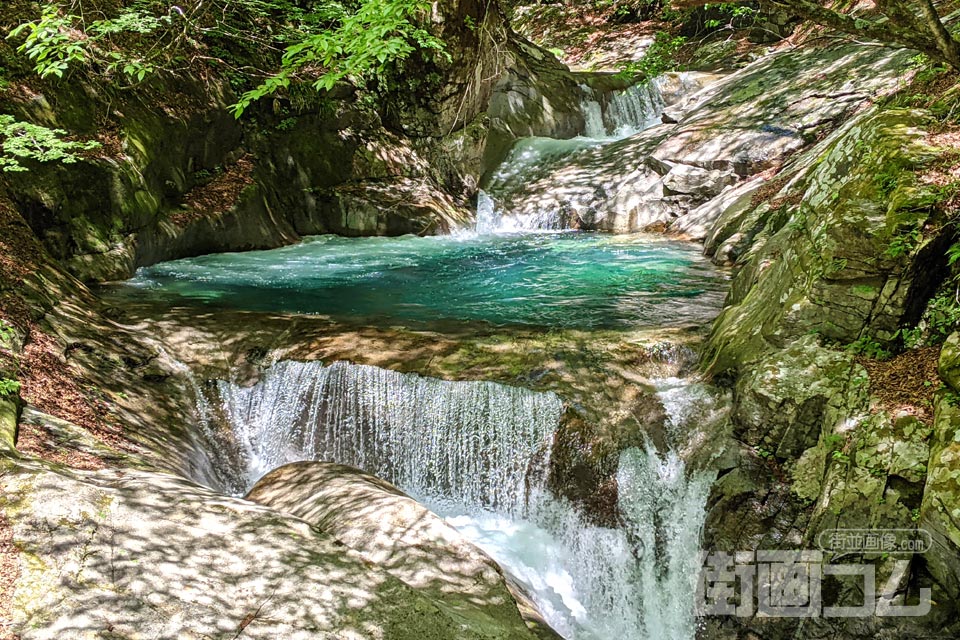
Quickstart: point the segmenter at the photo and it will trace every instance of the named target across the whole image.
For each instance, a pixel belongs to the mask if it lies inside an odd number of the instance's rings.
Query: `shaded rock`
[[[365,236],[370,235],[393,236],[411,233],[422,235],[450,232],[467,224],[471,217],[471,213],[436,186],[426,181],[418,181],[407,178],[396,178],[391,180],[377,181],[366,181],[337,186],[318,195],[318,201],[324,202],[324,208],[330,212],[316,232],[340,234],[347,236]]]
[[[709,170],[682,164],[675,164],[663,178],[663,185],[665,193],[669,195],[682,194],[711,198],[719,194],[726,187],[735,183],[737,179],[730,171]]]
[[[815,445],[823,431],[829,432],[842,420],[867,408],[867,376],[849,353],[819,347],[815,336],[806,336],[783,350],[774,352],[742,371],[737,381],[733,416],[735,436],[747,444],[767,450],[781,460],[794,459],[807,449]]]
[[[3,508],[12,525],[13,539],[21,555],[21,573],[13,599],[13,627],[25,640],[86,638],[92,635],[118,637],[230,637],[307,639],[327,636],[335,630],[340,637],[418,639],[533,637],[519,621],[513,628],[493,625],[484,617],[466,617],[365,561],[362,557],[300,519],[235,498],[224,497],[172,476],[128,470],[77,474],[51,471],[32,463],[14,467],[8,462],[4,482]]]
[[[940,377],[956,391],[960,391],[960,333],[955,332],[947,338],[942,347],[938,367]]]
[[[693,240],[704,241],[704,250],[707,255],[718,255],[715,237],[723,234],[723,230],[732,223],[726,221],[731,219],[739,226],[738,212],[748,209],[753,195],[762,185],[764,181],[759,178],[754,178],[734,187],[723,189],[718,195],[671,222],[668,228],[669,232],[683,235]],[[724,257],[717,262],[731,262],[736,257],[732,252],[720,250],[720,255]]]
[[[926,567],[946,595],[946,599],[956,605],[960,597],[960,408],[952,391],[941,394],[938,399],[930,448],[929,468],[924,489],[919,526],[932,536],[933,548],[925,555]]]
[[[260,479],[248,495],[248,499],[306,520],[327,535],[360,554],[363,559],[432,599],[476,628],[485,628],[498,637],[529,637],[506,580],[497,564],[488,556],[440,518],[390,484],[351,467],[331,463],[301,462],[280,467]],[[535,610],[526,604],[526,617],[538,637],[558,639]]]
[[[601,424],[568,407],[561,418],[561,424],[554,438],[547,483],[552,491],[578,505],[591,520],[603,526],[614,526],[619,522],[617,479],[620,452],[631,447],[644,448],[648,442],[661,451],[667,450],[666,412],[658,397],[650,390],[638,395],[630,405],[628,414],[618,421]]]

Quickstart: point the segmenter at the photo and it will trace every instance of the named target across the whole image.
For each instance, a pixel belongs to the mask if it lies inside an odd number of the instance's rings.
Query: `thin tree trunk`
[[[952,35],[943,23],[931,0],[918,0],[919,7],[923,18],[923,22],[930,31],[945,61],[949,63],[954,69],[960,70],[960,43]]]

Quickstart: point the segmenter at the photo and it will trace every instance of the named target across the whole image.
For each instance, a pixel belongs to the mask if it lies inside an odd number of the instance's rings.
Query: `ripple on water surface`
[[[197,303],[240,310],[320,314],[343,320],[389,322],[413,325],[442,321],[483,321],[498,325],[580,328],[633,328],[695,323],[713,318],[722,303],[725,278],[702,257],[696,245],[647,236],[619,236],[581,233],[533,234],[380,238],[311,237],[299,244],[274,250],[216,254],[162,263],[142,270],[116,293],[175,304]]]

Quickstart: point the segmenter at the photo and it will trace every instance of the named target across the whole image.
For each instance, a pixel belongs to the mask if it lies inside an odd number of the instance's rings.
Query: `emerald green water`
[[[196,304],[244,310],[320,314],[343,320],[425,326],[437,321],[483,321],[498,325],[582,328],[622,328],[698,323],[713,319],[722,301],[725,279],[702,258],[694,245],[644,236],[617,236],[581,233],[533,233],[460,237],[346,238],[320,235],[293,246],[273,250],[203,256],[163,263],[141,270],[114,294],[175,304]]]

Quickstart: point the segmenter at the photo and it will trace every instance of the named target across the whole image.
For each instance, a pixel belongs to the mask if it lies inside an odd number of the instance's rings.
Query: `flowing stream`
[[[258,384],[246,388],[222,381],[217,385],[217,410],[205,403],[203,410],[224,420],[229,431],[208,433],[224,491],[241,495],[271,469],[296,460],[331,460],[356,466],[394,482],[446,519],[526,585],[548,622],[567,639],[606,640],[613,638],[688,640],[694,636],[693,597],[704,506],[713,476],[704,472],[688,472],[679,452],[629,449],[621,455],[618,479],[624,528],[608,529],[588,524],[572,506],[550,494],[545,485],[553,435],[558,427],[563,403],[557,396],[489,382],[449,382],[362,365],[283,362],[273,365]],[[685,382],[670,379],[662,386],[663,401],[672,407],[671,431],[678,434],[712,410],[712,396]]]
[[[249,388],[221,380],[212,393],[197,388],[204,443],[211,462],[203,464],[206,479],[227,493],[241,495],[272,468],[297,460],[329,460],[356,466],[391,481],[435,511],[483,549],[526,586],[550,625],[569,640],[693,640],[695,633],[694,598],[705,503],[714,477],[711,472],[687,469],[687,451],[704,437],[702,427],[718,409],[713,391],[689,380],[671,378],[654,381],[668,416],[666,450],[630,448],[620,454],[617,477],[621,528],[604,528],[589,523],[574,507],[548,490],[546,481],[554,435],[559,426],[564,403],[556,395],[488,382],[452,382],[342,362],[278,362]],[[278,250],[190,258],[143,269],[112,296],[152,297],[167,304],[206,305],[262,311],[323,314],[337,320],[434,327],[438,321],[592,329],[629,329],[709,322],[719,310],[726,282],[701,256],[697,247],[647,236],[609,236],[585,233],[548,233],[568,226],[557,212],[520,219],[496,211],[497,186],[528,179],[542,162],[633,134],[657,121],[665,103],[656,82],[601,98],[584,88],[585,136],[568,140],[533,138],[519,141],[479,197],[476,228],[450,237],[352,239],[323,236]]]

